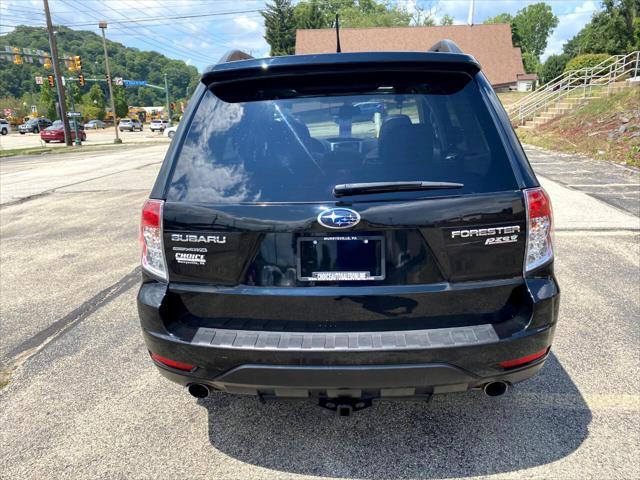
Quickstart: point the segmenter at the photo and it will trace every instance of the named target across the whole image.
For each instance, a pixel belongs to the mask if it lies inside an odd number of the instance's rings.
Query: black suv
[[[33,133],[38,133],[43,130],[52,125],[52,123],[49,119],[42,117],[39,118],[31,119],[24,123],[19,126],[18,129],[20,134]]]
[[[559,308],[559,289],[553,273],[552,218],[550,200],[539,184],[496,95],[473,57],[460,53],[455,44],[444,41],[425,53],[351,53],[254,59],[235,51],[205,73],[173,140],[142,215],[141,232],[143,281],[138,295],[138,310],[148,351],[163,375],[187,387],[194,396],[205,397],[215,390],[273,398],[310,398],[342,413],[369,406],[374,399],[427,398],[434,394],[483,388],[488,395],[501,395],[508,386],[537,374],[549,354]]]

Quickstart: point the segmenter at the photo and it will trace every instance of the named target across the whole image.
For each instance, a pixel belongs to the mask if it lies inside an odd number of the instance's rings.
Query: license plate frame
[[[296,254],[297,262],[297,276],[299,281],[315,282],[358,281],[380,281],[386,279],[385,263],[385,238],[380,235],[347,235],[343,236],[335,235],[326,235],[324,236],[310,236],[298,237]],[[335,245],[336,255],[340,256],[339,248],[349,245],[346,243],[341,243],[339,247],[339,242],[349,242],[352,246],[357,242],[361,242],[369,245],[368,250],[373,244],[375,252],[374,262],[378,265],[372,265],[373,269],[364,270],[360,269],[356,270],[321,270],[309,272],[307,265],[303,269],[302,260],[302,246],[303,242],[315,242],[316,248],[324,244]],[[346,253],[342,251],[342,256]],[[371,251],[367,254],[371,255]]]

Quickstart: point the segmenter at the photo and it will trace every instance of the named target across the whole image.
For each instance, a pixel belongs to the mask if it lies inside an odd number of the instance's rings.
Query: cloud
[[[233,21],[240,30],[247,32],[255,32],[259,29],[260,25],[256,20],[251,19],[243,15],[238,17],[233,18]]]
[[[569,14],[558,15],[559,19],[558,25],[549,39],[546,50],[541,57],[542,61],[546,60],[551,54],[557,54],[561,52],[563,44],[577,34],[590,20],[593,14],[598,8],[598,4],[591,0],[588,0],[576,6]]]

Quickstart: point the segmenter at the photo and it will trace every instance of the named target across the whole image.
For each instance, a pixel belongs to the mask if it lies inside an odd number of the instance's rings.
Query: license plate
[[[326,282],[333,281],[364,281],[383,280],[385,276],[384,245],[384,238],[380,236],[366,236],[334,236],[302,237],[298,239],[298,279],[302,281]]]

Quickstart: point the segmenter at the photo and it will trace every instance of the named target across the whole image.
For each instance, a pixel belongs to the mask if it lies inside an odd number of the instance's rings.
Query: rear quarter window
[[[475,80],[465,74],[432,74],[418,79],[386,80],[384,84],[365,91],[355,84],[352,93],[343,83],[339,83],[334,94],[324,85],[322,95],[296,95],[295,86],[286,90],[291,98],[281,98],[283,89],[262,92],[259,101],[254,93],[244,98],[235,94],[232,101],[208,91],[204,93],[181,147],[177,152],[167,194],[169,201],[220,203],[271,202],[323,202],[335,200],[332,191],[336,184],[367,182],[405,181],[430,181],[464,183],[463,189],[358,195],[351,200],[403,199],[483,193],[518,189],[517,183],[500,137]]]

